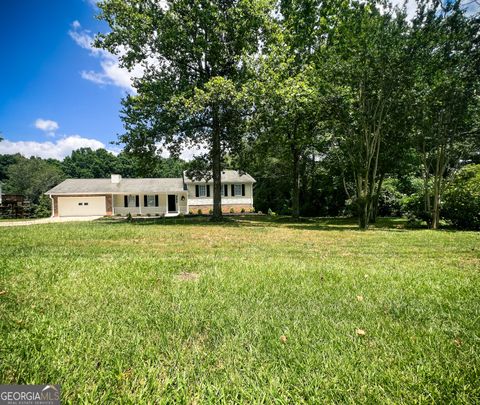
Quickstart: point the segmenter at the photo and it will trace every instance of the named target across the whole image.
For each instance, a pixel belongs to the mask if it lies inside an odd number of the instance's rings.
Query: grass
[[[365,232],[357,231],[352,220],[308,220],[297,224],[288,221],[243,217],[220,226],[200,220],[152,220],[130,223],[109,220],[90,223],[65,223],[6,228],[0,232],[0,384],[60,383],[64,403],[423,403],[479,403],[480,397],[480,233],[402,229],[403,221],[382,220],[377,228]]]

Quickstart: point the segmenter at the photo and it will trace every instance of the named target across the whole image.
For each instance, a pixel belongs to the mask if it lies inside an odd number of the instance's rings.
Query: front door
[[[176,200],[177,196],[175,195],[168,195],[168,212],[177,212],[177,202]]]

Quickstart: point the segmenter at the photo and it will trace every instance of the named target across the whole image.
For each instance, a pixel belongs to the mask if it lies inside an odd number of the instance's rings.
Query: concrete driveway
[[[103,217],[99,216],[85,216],[83,217],[60,217],[46,218],[26,220],[6,221],[0,221],[0,227],[23,226],[32,225],[53,223],[68,222],[79,222],[92,221]]]

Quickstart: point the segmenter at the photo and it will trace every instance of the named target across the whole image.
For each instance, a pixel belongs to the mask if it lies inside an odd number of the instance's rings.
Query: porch
[[[113,200],[112,215],[118,215],[125,216],[130,213],[133,216],[157,216],[161,215],[170,216],[174,216],[188,213],[188,198],[186,190],[185,192],[180,192],[148,194],[114,194],[112,200]]]

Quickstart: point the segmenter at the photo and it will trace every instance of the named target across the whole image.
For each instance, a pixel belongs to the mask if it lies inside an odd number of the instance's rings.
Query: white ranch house
[[[189,179],[184,172],[183,178],[150,178],[128,179],[112,173],[111,178],[103,179],[67,179],[45,193],[52,199],[52,216],[59,217],[82,216],[91,216],[138,215],[164,215],[173,216],[192,212],[197,214],[200,209],[204,214],[209,212],[213,206],[213,180],[204,180],[198,181]],[[249,174],[231,170],[224,170],[222,174],[222,212],[229,212],[251,211],[253,207],[253,186],[255,181]]]

